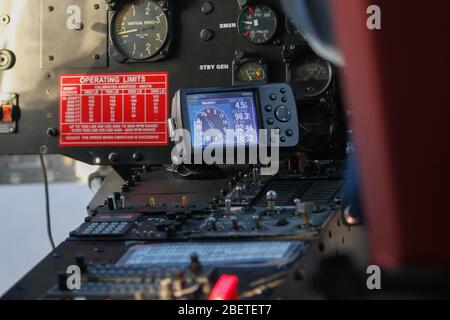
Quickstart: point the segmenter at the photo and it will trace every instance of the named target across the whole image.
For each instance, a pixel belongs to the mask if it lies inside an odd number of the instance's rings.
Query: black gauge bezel
[[[334,71],[331,63],[319,57],[316,57],[312,55],[308,55],[307,57],[298,57],[289,62],[286,67],[287,79],[287,83],[289,83],[293,89],[296,95],[303,98],[310,99],[316,98],[321,95],[329,89],[333,79],[334,75]],[[293,82],[292,72],[294,67],[298,67],[303,65],[312,59],[320,59],[327,64],[327,66],[329,73],[329,77],[326,85],[319,91],[315,93],[310,95],[306,95],[300,92]]]
[[[255,57],[251,58],[246,58],[238,60],[233,60],[232,67],[233,71],[232,80],[232,85],[235,86],[240,85],[263,84],[267,84],[269,81],[270,76],[268,63],[265,59],[257,58],[258,57]],[[238,73],[244,65],[249,63],[256,63],[260,65],[264,70],[265,76],[265,78],[261,80],[256,80],[249,82],[244,81],[240,81],[238,77]]]
[[[115,60],[122,63],[138,63],[156,61],[160,60],[164,58],[169,54],[169,50],[171,46],[173,33],[172,28],[172,23],[170,5],[170,1],[168,0],[164,3],[153,0],[149,0],[162,7],[161,8],[167,20],[167,35],[165,40],[161,46],[159,50],[149,57],[144,58],[140,59],[131,57],[124,53],[118,44],[114,26],[115,26],[116,20],[118,16],[127,5],[128,5],[135,0],[129,0],[121,2],[114,7],[114,11],[110,14],[109,25],[110,51],[110,56]]]
[[[256,3],[258,4],[250,5],[246,5],[242,7],[239,15],[237,21],[237,30],[240,36],[248,42],[255,45],[263,45],[267,44],[273,40],[277,34],[279,29],[279,15],[277,11],[271,6],[267,4],[263,3]],[[275,18],[275,28],[272,35],[266,40],[262,42],[257,43],[250,40],[243,35],[241,31],[240,24],[241,18],[244,13],[245,10],[251,6],[255,7],[259,6],[263,6],[267,7],[272,11]]]

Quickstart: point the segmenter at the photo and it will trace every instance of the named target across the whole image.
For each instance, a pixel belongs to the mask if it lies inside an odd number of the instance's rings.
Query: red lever
[[[210,295],[209,300],[238,300],[238,286],[239,278],[234,275],[222,275],[218,280],[215,285]]]

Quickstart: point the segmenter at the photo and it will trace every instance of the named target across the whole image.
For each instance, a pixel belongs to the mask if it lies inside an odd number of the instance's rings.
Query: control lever
[[[301,215],[303,218],[303,223],[302,225],[306,227],[311,225],[310,224],[310,220],[311,214],[314,208],[314,203],[312,202],[303,202],[299,199],[295,199],[294,201],[296,208],[296,214]]]
[[[225,212],[226,216],[231,216],[233,214],[231,208],[231,200],[228,198],[226,198],[224,202],[225,202]]]
[[[108,195],[107,201],[108,209],[111,210],[116,210],[118,209],[117,202],[114,195],[110,195],[109,197]]]
[[[125,196],[122,194],[120,197],[120,207],[121,209],[125,209]]]
[[[276,211],[276,204],[275,200],[277,199],[277,194],[275,191],[271,190],[266,193],[267,207],[268,214],[269,213],[275,213]]]
[[[235,190],[236,199],[240,202],[242,199],[242,188],[239,186],[237,186]]]

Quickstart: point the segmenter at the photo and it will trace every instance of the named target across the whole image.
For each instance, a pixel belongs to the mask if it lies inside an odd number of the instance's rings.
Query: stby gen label
[[[164,72],[146,72],[144,73],[122,73],[71,75],[62,75],[60,79],[60,92],[59,145],[63,147],[94,146],[168,146],[168,130],[167,126],[168,112],[168,74]]]

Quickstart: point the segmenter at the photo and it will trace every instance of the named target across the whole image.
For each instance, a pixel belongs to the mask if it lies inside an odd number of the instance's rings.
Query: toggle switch
[[[267,206],[267,210],[269,213],[273,213],[276,212],[276,204],[277,194],[275,191],[271,190],[266,193]]]
[[[314,203],[312,202],[303,202],[299,199],[295,199],[294,201],[296,209],[296,213],[297,215],[301,215],[303,219],[303,226],[310,226],[310,221],[311,213],[313,212],[314,208]]]
[[[226,200],[225,198],[225,213],[227,216],[231,216],[233,214],[231,208],[231,201],[228,197]]]
[[[241,201],[242,199],[242,188],[239,186],[237,186],[235,190],[235,196],[238,201]]]
[[[181,206],[183,207],[187,207],[188,205],[188,197],[186,196],[182,196],[181,199]]]
[[[110,195],[109,197],[108,195],[107,201],[108,209],[111,210],[116,210],[118,209],[117,202],[114,195]]]

